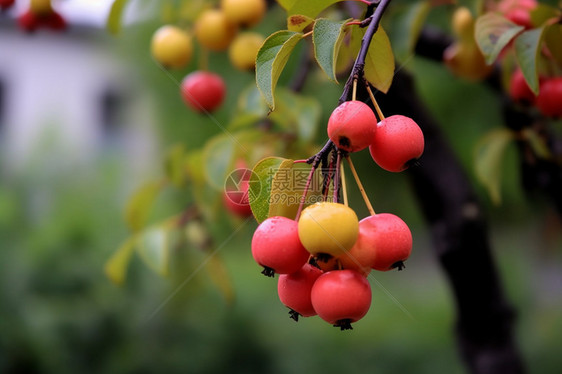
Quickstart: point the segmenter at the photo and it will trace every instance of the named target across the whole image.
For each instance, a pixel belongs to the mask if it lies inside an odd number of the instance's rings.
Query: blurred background
[[[193,113],[181,101],[178,81],[197,66],[197,58],[183,70],[167,73],[151,60],[149,44],[153,32],[162,24],[158,1],[130,0],[124,16],[124,29],[115,37],[104,29],[112,1],[65,0],[54,3],[70,25],[65,32],[41,30],[29,35],[19,29],[14,17],[26,7],[26,2],[17,0],[15,9],[0,14],[0,373],[86,373],[90,372],[125,373],[220,373],[224,372],[313,373],[397,373],[465,373],[454,344],[455,311],[448,284],[433,254],[429,235],[405,177],[374,169],[368,153],[357,154],[353,159],[377,210],[397,213],[412,227],[415,248],[405,271],[372,274],[373,302],[370,312],[350,331],[342,332],[315,317],[293,322],[277,298],[276,281],[265,279],[251,257],[249,244],[256,222],[227,219],[217,223],[216,252],[224,261],[235,296],[231,302],[213,285],[208,272],[199,272],[207,257],[191,247],[172,252],[170,277],[162,277],[149,269],[138,256],[133,256],[124,285],[116,286],[104,275],[104,264],[129,235],[122,213],[129,197],[140,184],[161,175],[165,151],[179,142],[189,149],[198,149],[227,122],[237,102],[237,94],[253,84],[254,74],[235,72],[223,53],[210,54],[210,68],[223,76],[227,83],[227,102],[211,118]],[[483,189],[474,182],[489,216],[491,239],[508,298],[517,310],[517,336],[530,373],[558,373],[562,364],[559,346],[562,335],[562,239],[560,219],[544,200],[525,197],[518,183],[516,147],[506,154],[502,179],[503,205],[494,207]],[[501,126],[499,99],[481,86],[456,79],[440,65],[412,57],[400,66],[414,73],[423,99],[437,118],[470,176],[474,144],[487,130]],[[323,127],[340,94],[342,87],[328,82],[320,72],[313,71],[302,93],[317,98],[324,109],[317,144],[324,142]],[[180,212],[191,197],[181,193],[164,197],[152,221]],[[256,29],[266,35],[285,26],[284,12],[276,7]],[[291,58],[279,84],[289,83],[299,64],[299,58]],[[360,216],[368,213],[356,195],[350,200]],[[449,11],[441,8],[434,16],[437,24]]]

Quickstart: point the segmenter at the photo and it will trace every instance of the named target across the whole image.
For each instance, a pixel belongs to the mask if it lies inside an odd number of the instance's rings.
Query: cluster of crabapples
[[[229,60],[235,68],[245,71],[252,71],[255,67],[255,60],[258,52],[265,39],[261,34],[247,30],[262,21],[266,11],[266,0],[221,0],[219,7],[202,10],[196,19],[192,28],[188,29],[169,24],[160,27],[153,35],[151,43],[151,53],[154,59],[166,69],[180,69],[186,66],[192,59],[195,47],[194,38],[205,54],[209,51],[214,52],[228,51]],[[195,70],[184,77],[181,83],[181,96],[188,107],[197,112],[212,112],[221,106],[226,94],[226,88],[223,78],[216,73],[204,70]]]
[[[367,277],[372,270],[385,271],[393,269],[401,270],[412,249],[412,236],[408,225],[399,217],[390,213],[373,213],[360,221],[352,208],[339,202],[323,201],[305,207],[295,220],[280,216],[269,217],[258,226],[253,236],[251,246],[253,258],[263,269],[262,273],[271,277],[278,273],[278,295],[282,303],[289,308],[291,318],[298,320],[299,316],[307,317],[317,315],[327,322],[344,330],[352,328],[351,324],[363,318],[371,307],[372,292]],[[373,159],[384,169],[395,172],[403,170],[422,154],[424,146],[423,132],[412,119],[399,115],[387,117],[378,122],[374,113],[368,105],[359,101],[348,101],[337,107],[331,115],[328,124],[328,133],[331,140],[340,151],[356,152],[369,147]]]
[[[30,0],[29,4],[29,8],[18,16],[18,23],[20,28],[25,31],[30,33],[42,28],[57,31],[61,31],[65,29],[67,25],[65,20],[53,7],[51,0]],[[4,10],[8,9],[14,5],[15,0],[0,0],[0,9]]]
[[[514,72],[511,77],[509,89],[509,94],[514,101],[523,105],[531,107],[536,107],[544,116],[557,118],[562,116],[562,77],[540,77],[539,82],[539,92],[537,97],[529,87],[521,70],[517,68]]]

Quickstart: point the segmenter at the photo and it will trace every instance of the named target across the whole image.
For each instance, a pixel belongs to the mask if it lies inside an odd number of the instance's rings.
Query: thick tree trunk
[[[423,212],[431,229],[436,253],[449,280],[454,294],[458,316],[456,323],[458,347],[471,372],[477,374],[489,374],[493,373],[512,374],[524,372],[522,361],[513,337],[514,311],[506,300],[492,255],[487,230],[487,223],[470,181],[435,121],[424,106],[416,91],[412,78],[403,71],[399,71],[387,95],[376,95],[385,115],[400,114],[413,118],[420,126],[424,132],[426,147],[419,166],[411,168],[408,172]]]

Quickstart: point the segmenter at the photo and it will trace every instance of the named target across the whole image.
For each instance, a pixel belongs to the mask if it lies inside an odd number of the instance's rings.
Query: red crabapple
[[[375,262],[376,251],[375,250],[373,240],[372,225],[370,225],[367,217],[359,222],[359,234],[355,245],[347,252],[339,256],[338,259],[343,269],[350,269],[355,270],[365,276],[369,275]]]
[[[365,316],[370,307],[372,296],[370,285],[366,278],[359,273],[353,270],[335,270],[323,274],[317,279],[312,288],[311,295],[312,304],[317,314],[324,320],[344,330],[352,328],[351,323],[355,322]]]
[[[337,147],[348,152],[356,152],[368,147],[375,133],[377,122],[376,116],[368,105],[360,101],[347,101],[338,106],[332,113],[329,119],[327,127],[328,136]]]
[[[531,104],[535,102],[535,95],[529,87],[521,70],[517,69],[513,74],[511,78],[510,83],[509,92],[512,99],[516,102],[524,104]]]
[[[15,0],[0,0],[0,11],[6,10],[13,6],[15,2]]]
[[[554,117],[562,117],[562,77],[553,78],[545,79],[540,85],[540,90],[535,103],[538,108],[545,116]]]
[[[365,218],[361,221],[360,226],[364,235],[363,244],[367,247],[373,248],[375,252],[372,268],[376,270],[387,271],[396,268],[400,270],[404,267],[403,263],[410,255],[412,247],[412,236],[409,228],[403,220],[394,214],[386,213],[380,213]]]
[[[369,148],[372,157],[379,166],[387,171],[398,172],[405,170],[422,155],[424,148],[424,138],[423,133],[417,124],[411,118],[400,115],[393,115],[384,119],[378,123],[374,138]]]
[[[252,254],[255,261],[260,265],[264,267],[263,274],[267,276],[273,277],[274,273],[283,274],[293,273],[299,270],[308,260],[309,254],[299,240],[297,222],[288,218],[279,216],[275,216],[266,219],[258,226],[253,236],[251,246]]]
[[[204,71],[194,71],[186,76],[182,81],[181,86],[181,91],[183,99],[187,105],[197,112],[211,112],[216,109],[222,104],[226,90],[225,84],[222,78],[217,74]]]
[[[290,315],[297,322],[299,316],[307,317],[317,315],[312,305],[311,296],[311,291],[314,284],[317,279],[323,272],[315,266],[307,263],[295,273],[287,274],[280,274],[278,281],[278,294],[281,302],[286,306],[291,309]]]

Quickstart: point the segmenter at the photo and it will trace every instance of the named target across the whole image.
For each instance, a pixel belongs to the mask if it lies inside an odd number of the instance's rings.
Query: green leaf
[[[124,242],[110,258],[109,258],[104,267],[105,274],[114,284],[120,285],[124,282],[126,275],[127,269],[135,247],[136,241],[136,236],[132,236]]]
[[[186,155],[185,152],[185,148],[183,144],[176,144],[168,150],[164,162],[164,167],[167,178],[177,187],[181,187],[185,184],[186,180],[186,176],[185,159]]]
[[[391,26],[393,27],[390,33],[392,36],[392,46],[400,60],[404,60],[413,54],[415,47],[424,24],[431,9],[431,5],[430,1],[424,0],[422,1],[418,1],[411,5],[405,8],[405,11],[396,20]]]
[[[303,15],[298,14],[300,15],[292,15],[287,18],[287,29],[290,31],[299,32],[303,32],[303,30],[313,23],[314,23],[314,19]]]
[[[129,200],[125,209],[125,220],[129,227],[134,232],[138,232],[144,228],[148,219],[151,208],[159,193],[166,184],[161,181],[150,181],[139,187]]]
[[[327,75],[329,79],[337,83],[336,70],[337,57],[345,34],[346,24],[349,20],[339,21],[337,22],[322,18],[315,21],[313,32],[314,56],[319,65]]]
[[[561,16],[561,10],[549,5],[543,3],[539,3],[530,13],[531,17],[531,21],[532,25],[537,26],[541,26],[546,22],[557,18]]]
[[[475,39],[481,51],[485,58],[487,64],[490,65],[494,62],[500,53],[509,42],[525,28],[516,24],[496,13],[490,12],[477,18],[475,26]]]
[[[562,67],[562,24],[557,23],[547,26],[545,31],[544,38],[545,43],[549,50],[552,56],[557,62]]]
[[[538,72],[537,68],[540,51],[540,47],[542,43],[542,38],[545,28],[543,27],[537,29],[533,29],[522,33],[515,41],[515,51],[516,59],[522,71],[527,83],[533,92],[538,96],[539,86]]]
[[[298,14],[307,16],[311,18],[316,18],[319,13],[330,6],[342,0],[277,0],[287,11],[289,15],[293,15]]]
[[[394,74],[395,62],[393,53],[388,36],[381,25],[373,37],[366,56],[364,69],[365,77],[377,90],[386,93],[391,86]],[[352,33],[352,43],[359,44],[366,30],[354,25]]]
[[[281,73],[285,66],[295,46],[302,38],[304,34],[285,30],[272,33],[266,40],[258,52],[256,60],[256,84],[265,100],[271,110],[275,109],[274,93],[276,85]]]
[[[215,191],[222,191],[224,187],[224,181],[229,172],[234,161],[235,148],[237,144],[237,141],[233,134],[229,133],[227,134],[222,134],[211,139],[205,146],[203,150],[204,173],[207,181]]]
[[[252,176],[250,180],[249,192],[250,196],[249,200],[253,215],[259,224],[260,223],[268,218],[270,200],[271,188],[273,177],[280,166],[285,159],[278,157],[268,157],[260,161],[254,166]]]
[[[129,0],[115,0],[112,5],[110,11],[106,26],[107,29],[111,34],[116,35],[121,31],[122,21],[122,17],[123,11],[128,1]]]
[[[477,179],[486,187],[493,203],[497,204],[501,204],[501,195],[500,191],[502,163],[503,156],[507,147],[515,138],[514,133],[507,129],[498,129],[490,132],[483,137],[477,144],[475,150],[475,171]]]
[[[234,302],[235,296],[234,288],[228,271],[222,259],[216,254],[209,258],[205,268],[211,280],[221,293],[224,298],[225,298],[226,302],[230,304]]]
[[[168,229],[163,227],[155,227],[147,230],[140,234],[137,245],[137,251],[146,265],[161,276],[168,276],[169,252],[169,246]]]

